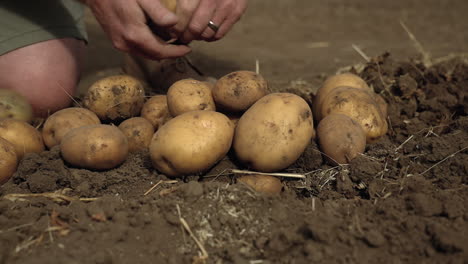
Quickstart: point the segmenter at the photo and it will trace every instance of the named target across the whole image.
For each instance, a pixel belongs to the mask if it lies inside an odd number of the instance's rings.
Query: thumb
[[[154,24],[161,27],[170,27],[176,25],[178,22],[178,17],[174,13],[170,11],[158,0],[140,0],[140,5],[144,11],[151,19]]]

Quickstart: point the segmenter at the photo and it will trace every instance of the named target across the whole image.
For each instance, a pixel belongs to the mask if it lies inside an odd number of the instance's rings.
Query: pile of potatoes
[[[265,173],[280,171],[288,167],[296,161],[315,137],[314,120],[318,123],[317,134],[319,145],[328,159],[336,164],[346,163],[364,151],[366,142],[373,142],[387,132],[385,101],[373,92],[360,77],[350,74],[333,76],[327,80],[314,97],[313,110],[303,98],[291,93],[270,93],[265,79],[259,74],[249,71],[235,71],[224,76],[212,83],[186,78],[173,83],[166,94],[146,96],[143,83],[130,75],[114,75],[98,80],[90,86],[84,98],[82,107],[71,107],[55,112],[46,119],[41,129],[31,126],[31,109],[25,106],[25,114],[18,110],[0,111],[0,185],[12,176],[19,162],[26,153],[37,153],[58,146],[63,159],[72,166],[93,170],[108,170],[123,164],[130,152],[148,151],[155,169],[170,177],[198,174],[207,171],[231,151],[245,168]],[[3,100],[0,91],[0,105],[11,105],[11,99]],[[18,101],[21,97],[8,95]]]
[[[379,95],[375,94],[363,79],[356,75],[349,73],[345,73],[329,77],[318,90],[313,101],[313,108],[316,119],[318,123],[317,130],[318,143],[327,160],[334,164],[343,164],[348,163],[359,154],[364,152],[367,143],[373,143],[386,134],[388,127],[386,119],[387,113],[387,105],[384,99]]]

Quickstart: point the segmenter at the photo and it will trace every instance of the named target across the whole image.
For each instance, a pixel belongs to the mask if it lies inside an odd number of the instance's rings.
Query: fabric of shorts
[[[73,0],[0,0],[0,55],[7,53],[16,49],[36,43],[53,39],[68,38],[75,38],[87,42],[87,36],[84,17],[84,6],[80,2]]]

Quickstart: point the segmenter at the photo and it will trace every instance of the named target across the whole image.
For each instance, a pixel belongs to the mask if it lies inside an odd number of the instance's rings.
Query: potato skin
[[[60,145],[61,154],[64,160],[74,166],[87,169],[96,170],[104,170],[117,167],[125,161],[128,155],[128,142],[125,136],[117,127],[109,125],[101,125],[94,125],[86,126],[74,129],[67,133],[63,138]]]
[[[386,133],[388,129],[388,125],[381,112],[374,98],[374,94],[368,91],[351,87],[337,87],[324,98],[321,110],[320,112],[323,117],[333,113],[346,115],[358,122],[366,133],[366,138],[368,144],[374,142]]]
[[[375,96],[375,100],[380,109],[382,114],[384,118],[387,118],[388,114],[388,105],[386,101],[381,95],[377,94]]]
[[[210,87],[208,83],[192,79],[184,79],[176,82],[168,88],[167,97],[167,103],[169,110],[170,114],[174,117],[189,111],[202,110],[208,110],[215,111],[216,109],[215,104],[213,100],[212,93]]]
[[[315,134],[313,124],[313,117],[309,106],[304,99],[294,94],[288,93],[272,93],[260,99],[245,112],[240,119],[237,125],[234,138],[233,145],[237,158],[248,167],[258,171],[269,172],[278,171],[286,168],[296,161],[303,152]]]
[[[320,148],[325,155],[325,158],[331,163],[335,165],[342,164],[347,164],[359,154],[364,152],[366,144],[366,135],[360,124],[344,114],[330,114],[321,120],[317,128],[317,135]]]
[[[246,110],[258,100],[268,93],[268,88],[267,81],[260,75],[250,71],[237,71],[228,74],[222,77],[218,80],[213,88],[213,97],[217,106],[219,106],[220,110],[231,112],[241,112]]]
[[[283,185],[279,179],[275,177],[267,175],[253,174],[255,175],[245,175],[241,176],[236,180],[239,182],[245,184],[250,187],[257,192],[265,194],[272,195],[279,194],[282,190]]]
[[[0,89],[0,119],[7,118],[11,118],[23,121],[29,123],[32,121],[33,116],[33,112],[32,107],[27,100],[27,99],[18,93],[12,90],[6,89]]]
[[[92,84],[87,93],[84,99],[84,106],[95,113],[102,120],[118,120],[125,119],[139,115],[144,102],[144,90],[143,83],[134,77],[127,75],[113,75],[99,80]]]
[[[312,105],[314,116],[318,122],[325,117],[321,115],[320,110],[322,108],[322,104],[325,97],[335,88],[345,86],[350,87],[372,91],[365,81],[360,77],[354,74],[350,73],[342,73],[344,74],[339,74],[331,76],[326,79],[323,84],[318,90],[314,98],[313,103],[313,107]]]
[[[78,107],[72,107],[60,110],[52,114],[45,122],[42,130],[42,134],[45,145],[50,149],[54,146],[59,145],[62,139],[66,133],[75,128],[90,125],[96,125],[101,123],[97,115],[93,112],[87,109]]]
[[[155,168],[168,176],[175,177],[199,173],[208,169],[224,157],[231,147],[234,132],[234,128],[231,122],[225,115],[212,111],[200,110],[185,113],[175,117],[162,126],[154,135],[149,148],[151,159]]]
[[[122,122],[118,127],[124,134],[127,138],[129,147],[129,152],[135,152],[145,150],[147,150],[153,136],[154,132],[154,127],[149,121],[144,118],[140,117],[133,117]]]
[[[17,168],[18,162],[18,158],[15,150],[15,146],[13,144],[6,140],[0,137],[0,185],[4,184],[5,183],[9,180],[16,170]]]
[[[42,137],[41,133],[31,125],[23,121],[8,118],[0,120],[0,133],[1,137],[5,139],[11,143],[15,146],[15,150],[19,160],[21,160],[26,153],[39,153],[45,150],[45,148]]]
[[[171,118],[168,107],[167,102],[167,95],[154,95],[144,103],[141,112],[141,116],[149,121],[153,126],[156,131],[161,126],[168,120]]]

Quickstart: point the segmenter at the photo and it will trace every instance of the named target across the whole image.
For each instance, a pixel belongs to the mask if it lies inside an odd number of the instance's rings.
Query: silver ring
[[[207,26],[211,29],[216,33],[219,29],[219,25],[218,27],[214,22],[210,20]]]

